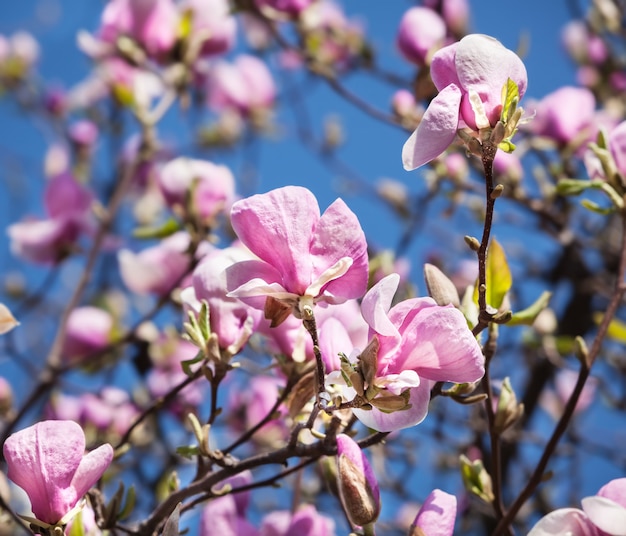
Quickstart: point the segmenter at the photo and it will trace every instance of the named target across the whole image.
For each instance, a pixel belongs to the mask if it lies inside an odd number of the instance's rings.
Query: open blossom
[[[178,15],[176,7],[172,0],[110,0],[103,11],[101,21],[100,36],[103,41],[113,43],[121,36],[131,37],[141,45],[149,55],[157,58],[169,52],[177,41],[178,21]]]
[[[104,348],[109,344],[114,321],[110,313],[100,308],[89,306],[75,308],[70,314],[67,323],[67,332],[63,349],[63,357],[70,359],[81,358]]]
[[[312,505],[301,506],[295,513],[288,511],[274,511],[268,514],[263,518],[260,529],[260,536],[335,536],[335,524],[332,519],[317,512],[316,508]]]
[[[17,255],[31,261],[45,264],[59,262],[72,251],[81,235],[92,230],[92,225],[89,212],[93,198],[91,193],[74,179],[70,174],[63,173],[51,179],[44,194],[44,203],[48,218],[27,220],[8,226],[7,233],[11,240],[11,250]]]
[[[235,42],[237,26],[235,18],[232,13],[228,0],[186,0],[180,6],[182,10],[188,10],[192,13],[190,39],[200,41],[196,44],[191,46],[199,46],[200,55],[207,56],[223,53],[231,49]]]
[[[162,167],[159,174],[159,186],[169,206],[177,206],[185,207],[189,194],[193,193],[190,200],[193,210],[204,221],[210,221],[223,211],[229,210],[235,196],[235,181],[232,173],[228,167],[201,160],[179,157],[169,162]]]
[[[453,142],[458,129],[466,127],[474,131],[495,126],[503,110],[502,91],[509,78],[516,84],[521,98],[525,92],[527,84],[527,74],[524,65],[518,56],[495,39],[486,35],[470,34],[458,42],[440,49],[433,57],[431,65],[431,77],[439,93],[430,103],[418,127],[405,144],[402,153],[404,169],[415,169],[437,157]]]
[[[392,431],[412,426],[421,422],[427,414],[431,387],[438,381],[465,383],[477,381],[484,375],[484,356],[462,313],[452,306],[438,306],[432,298],[415,298],[403,301],[390,308],[399,280],[398,274],[392,274],[383,279],[368,292],[362,301],[362,314],[370,328],[370,337],[376,339],[378,346],[376,358],[377,365],[373,385],[365,386],[376,396],[408,394],[408,405],[391,412],[384,405],[386,396],[380,399],[374,396],[368,399],[373,407],[369,410],[354,409],[356,417],[367,426],[379,431]],[[352,388],[346,388],[343,395],[352,394]]]
[[[314,0],[255,0],[255,3],[259,9],[269,8],[273,10],[294,16],[297,16],[311,4]]]
[[[453,535],[457,509],[457,500],[455,496],[447,493],[439,489],[435,489],[429,495],[422,505],[413,523],[409,536],[417,536],[420,534],[436,536],[451,536]],[[413,529],[421,529],[421,532],[413,531]]]
[[[367,245],[364,234],[355,215],[341,199],[336,199],[320,217],[317,201],[311,192],[304,187],[288,186],[238,201],[232,206],[231,219],[233,228],[241,240],[260,260],[244,261],[234,265],[227,270],[227,281],[231,296],[240,298],[271,297],[291,307],[298,306],[301,298],[310,303],[321,301],[340,303],[348,299],[361,297],[366,289],[368,274]]]
[[[582,510],[575,508],[564,508],[556,510],[545,516],[533,527],[528,536],[626,536],[626,478],[619,478],[609,482],[598,491],[597,495],[582,499]]]
[[[33,513],[39,521],[53,525],[59,522],[72,510],[91,487],[97,482],[113,459],[113,449],[109,444],[105,444],[85,455],[85,436],[80,426],[72,421],[43,421],[13,434],[6,440],[3,449],[8,468],[7,477],[27,492],[30,499]]]

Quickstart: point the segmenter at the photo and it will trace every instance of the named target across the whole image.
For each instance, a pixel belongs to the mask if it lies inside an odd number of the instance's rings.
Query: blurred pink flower
[[[170,52],[177,40],[178,24],[179,19],[176,5],[170,0],[110,0],[102,14],[99,35],[102,40],[109,43],[115,43],[120,36],[127,36],[132,38],[140,44],[151,57],[159,58]]]
[[[581,20],[571,20],[563,29],[561,33],[562,42],[567,51],[576,62],[583,64],[589,63],[596,64],[600,64],[607,59],[609,52],[603,40],[597,35],[591,32],[587,23]]]
[[[75,144],[79,146],[92,147],[97,140],[99,132],[96,124],[89,120],[80,120],[70,124],[68,131],[69,137]]]
[[[137,294],[153,294],[162,295],[173,290],[177,282],[182,285],[181,278],[190,270],[190,256],[187,252],[190,242],[189,235],[184,232],[178,232],[155,245],[136,253],[124,248],[118,252],[118,260],[121,278],[128,289]]]
[[[13,253],[30,261],[44,264],[55,263],[60,261],[73,251],[79,238],[83,233],[92,231],[93,227],[89,213],[90,208],[93,197],[91,193],[68,173],[63,173],[51,179],[48,184],[44,193],[44,203],[48,219],[28,220],[13,224],[8,227],[7,232],[11,241],[11,249]]]
[[[311,192],[304,187],[288,186],[238,201],[232,206],[231,219],[233,228],[241,240],[260,260],[244,261],[227,268],[227,281],[233,297],[245,298],[262,296],[274,298],[297,309],[301,298],[309,302],[326,301],[330,303],[340,303],[348,299],[361,297],[366,289],[368,274],[367,246],[364,234],[356,217],[341,199],[337,199],[320,217],[317,201]]]
[[[66,336],[63,349],[63,357],[70,360],[81,358],[106,347],[109,343],[114,322],[110,313],[100,308],[89,306],[83,306],[75,309],[71,312],[67,322],[67,327]]]
[[[80,396],[80,406],[81,410],[80,423],[84,426],[94,426],[98,431],[112,434],[117,437],[122,436],[127,431],[139,414],[139,410],[130,398],[127,392],[117,387],[108,386],[101,389],[98,394],[86,393]]]
[[[244,116],[248,116],[256,110],[269,108],[273,106],[276,95],[276,90],[272,75],[264,62],[253,56],[241,54],[231,63],[220,61],[213,64],[209,71],[207,80],[208,102],[209,107],[217,112],[229,109],[234,109]]]
[[[113,449],[109,444],[105,444],[85,455],[85,436],[80,426],[72,421],[43,421],[13,434],[6,440],[3,449],[8,468],[7,476],[28,494],[35,517],[40,521],[51,524],[59,523],[74,508],[85,494],[100,478],[113,459]]]
[[[235,179],[229,168],[222,165],[217,165],[208,161],[179,157],[169,162],[162,167],[158,175],[159,186],[168,205],[184,207],[192,191],[191,203],[195,212],[206,222],[212,222],[218,214],[229,210],[235,196]]]
[[[288,15],[297,16],[311,4],[314,0],[253,0],[259,9],[267,8],[271,8],[272,10],[288,14]]]
[[[413,527],[419,527],[423,534],[431,536],[452,536],[456,519],[457,507],[457,500],[455,496],[447,493],[439,489],[435,489],[429,495],[422,505],[413,523]]]
[[[431,65],[431,77],[439,93],[430,103],[419,126],[404,145],[402,153],[403,164],[406,170],[412,170],[432,160],[444,152],[453,141],[459,128],[468,127],[473,131],[494,126],[499,119],[502,109],[502,90],[509,78],[517,84],[520,98],[524,95],[527,84],[527,74],[523,63],[515,53],[507,49],[495,39],[486,35],[470,34],[458,42],[440,49],[433,57]]]
[[[626,177],[626,120],[611,130],[608,135],[608,148],[610,156],[615,170],[623,177]],[[584,154],[584,162],[588,175],[590,179],[611,180],[615,178],[610,176],[612,172],[608,173],[599,157],[593,150],[587,149]]]
[[[330,518],[318,513],[313,505],[302,506],[294,513],[287,511],[275,511],[265,515],[262,521],[259,536],[335,536],[335,522]]]
[[[504,151],[497,151],[493,165],[494,172],[498,175],[503,176],[510,181],[515,182],[519,182],[522,178],[524,173],[521,161],[516,153],[508,153]]]
[[[231,7],[228,0],[186,0],[179,6],[184,10],[190,10],[192,14],[190,37],[192,41],[198,38],[201,55],[206,56],[224,53],[232,48],[235,42],[237,26],[236,20],[231,11]]]
[[[574,508],[565,508],[556,510],[543,517],[529,532],[528,536],[558,536],[566,534],[573,536],[626,536],[626,478],[620,478],[611,481],[601,488],[596,495],[582,499],[582,510]]]
[[[409,9],[405,12],[400,22],[396,44],[406,59],[420,66],[430,64],[430,58],[435,51],[443,46],[446,35],[446,24],[436,11],[426,7],[417,6]]]
[[[548,137],[559,143],[566,144],[577,138],[584,137],[579,140],[581,143],[592,136],[594,132],[583,132],[594,119],[596,103],[593,93],[585,88],[565,86],[549,94],[536,104],[536,115],[533,121],[529,123],[526,129],[536,135]],[[571,113],[574,109],[577,113]]]
[[[399,283],[399,276],[392,274],[382,280],[367,293],[362,302],[362,315],[370,327],[370,337],[378,338],[377,370],[375,384],[376,388],[399,395],[408,389],[410,408],[388,413],[374,407],[370,410],[354,409],[356,417],[367,426],[379,431],[393,431],[419,424],[426,416],[430,399],[430,389],[435,382],[446,381],[457,383],[475,382],[484,375],[484,357],[476,339],[472,334],[462,313],[452,306],[440,307],[430,298],[415,298],[403,301],[390,308],[392,300]]]
[[[554,391],[550,390],[544,390],[541,395],[540,400],[541,407],[554,419],[558,420],[562,414],[565,406],[570,398],[578,379],[578,372],[568,369],[562,369],[557,372],[554,381]],[[595,397],[598,382],[597,378],[589,377],[583,388],[575,409],[575,414],[579,414],[590,406]]]
[[[224,349],[229,349],[234,355],[242,348],[255,330],[261,318],[261,312],[236,298],[227,296],[227,289],[226,272],[233,264],[248,261],[254,257],[244,248],[234,246],[223,249],[215,249],[207,254],[193,272],[192,283],[194,287],[183,290],[182,301],[186,307],[199,312],[201,300],[207,300],[209,310],[211,331],[217,335],[219,346]]]

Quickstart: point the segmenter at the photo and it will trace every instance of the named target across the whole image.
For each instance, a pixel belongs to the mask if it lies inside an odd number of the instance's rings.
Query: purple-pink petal
[[[565,508],[555,510],[542,518],[531,530],[527,536],[561,536],[564,534],[575,536],[598,536],[597,530],[587,517],[583,511],[573,508]]]
[[[407,170],[412,170],[434,159],[444,152],[455,138],[459,123],[459,112],[462,95],[461,90],[454,84],[450,84],[442,90],[430,103],[418,127],[405,143],[402,152],[403,167]]]
[[[417,515],[413,525],[422,529],[423,533],[429,536],[452,536],[456,519],[457,503],[456,497],[441,490],[435,489],[430,494],[424,502]]]
[[[400,335],[396,326],[392,323],[387,314],[391,306],[393,298],[400,282],[400,276],[394,273],[385,277],[370,289],[364,297],[362,301],[361,308],[362,316],[370,327],[377,333],[384,336],[398,338],[399,340]]]
[[[590,521],[604,533],[613,536],[626,536],[626,508],[620,504],[611,499],[598,495],[581,499],[583,510],[588,517]]]

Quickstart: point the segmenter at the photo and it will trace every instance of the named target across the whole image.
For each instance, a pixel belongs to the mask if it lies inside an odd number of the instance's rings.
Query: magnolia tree
[[[523,100],[533,74],[520,51],[510,50],[493,37],[472,32],[466,0],[424,0],[394,21],[397,74],[375,48],[376,20],[356,21],[330,0],[108,0],[87,28],[77,28],[77,46],[88,60],[82,80],[63,89],[37,72],[47,52],[24,30],[0,38],[0,83],[4,107],[24,111],[17,121],[34,122],[51,132],[48,150],[28,158],[44,164],[23,182],[3,169],[4,198],[11,201],[3,279],[0,369],[0,534],[270,536],[513,534],[626,535],[626,460],[623,448],[626,325],[620,320],[626,284],[626,115],[622,3],[608,0],[572,7],[572,21],[562,29],[563,49],[578,70],[578,84]],[[394,156],[383,164],[398,180],[378,180],[344,157],[344,132],[335,118],[318,125],[325,103],[314,100],[313,84],[335,93],[347,110],[368,116],[397,137]],[[328,168],[310,189],[290,183],[303,167],[271,179],[272,189],[251,178],[259,170],[258,147],[278,144],[278,160],[300,143]],[[381,135],[374,129],[356,137],[359,153],[375,151]],[[370,223],[388,228],[382,245],[365,234]],[[384,99],[365,90],[369,79],[385,86]],[[342,196],[331,202],[319,201],[339,184]],[[244,167],[233,166],[233,154],[243,155]],[[334,187],[326,178],[344,176]]]

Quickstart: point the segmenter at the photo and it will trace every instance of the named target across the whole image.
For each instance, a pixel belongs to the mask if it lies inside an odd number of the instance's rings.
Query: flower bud
[[[438,305],[443,306],[451,304],[456,307],[460,307],[460,300],[454,283],[438,268],[432,264],[426,263],[424,266],[424,276],[429,295],[433,298]]]
[[[484,467],[482,460],[478,460],[470,461],[465,455],[461,455],[460,458],[462,480],[467,491],[477,496],[487,503],[491,503],[494,499],[491,477]]]
[[[524,404],[518,404],[515,393],[510,384],[510,380],[507,376],[503,381],[500,394],[498,400],[495,415],[494,428],[497,433],[502,433],[514,424],[521,416],[524,410]]]
[[[381,507],[379,487],[374,474],[365,455],[355,441],[345,434],[339,434],[337,438],[337,466],[339,495],[344,509],[349,520],[353,525],[362,526],[372,523],[379,517]]]

